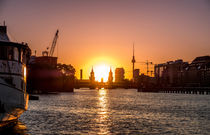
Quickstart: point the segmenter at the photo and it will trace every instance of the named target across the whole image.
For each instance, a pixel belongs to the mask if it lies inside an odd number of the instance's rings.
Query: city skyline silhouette
[[[210,23],[209,11],[210,13],[209,1],[205,0],[195,1],[197,0],[179,1],[155,0],[150,1],[142,0],[138,1],[136,0],[128,1],[124,0],[120,1],[98,1],[94,0],[88,1],[59,1],[59,4],[56,0],[48,1],[29,1],[25,0],[15,1],[0,0],[0,11],[1,25],[5,19],[8,28],[9,36],[13,41],[20,42],[24,41],[28,43],[32,50],[32,55],[36,51],[38,56],[51,45],[54,33],[59,28],[60,34],[54,56],[58,56],[58,61],[62,63],[72,64],[76,69],[76,75],[79,79],[79,70],[83,69],[84,73],[83,77],[87,79],[92,66],[97,66],[105,64],[108,67],[112,66],[113,68],[122,67],[125,69],[125,77],[131,79],[132,77],[132,65],[131,61],[132,55],[132,45],[135,41],[135,55],[136,61],[145,62],[148,60],[154,63],[160,63],[171,60],[182,59],[185,61],[192,61],[195,57],[210,54],[209,39]],[[136,68],[140,68],[141,72],[146,74],[146,66],[142,64],[136,64]]]

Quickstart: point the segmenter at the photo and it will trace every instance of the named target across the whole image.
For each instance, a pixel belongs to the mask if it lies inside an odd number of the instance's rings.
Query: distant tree
[[[63,64],[59,63],[58,65],[57,63],[57,69],[59,70],[64,74],[62,75],[69,76],[74,76],[76,71],[74,67],[70,64],[69,65],[65,64]]]

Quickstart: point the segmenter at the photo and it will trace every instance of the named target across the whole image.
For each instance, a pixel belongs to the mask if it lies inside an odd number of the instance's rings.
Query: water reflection
[[[98,103],[99,107],[97,113],[98,111],[98,117],[97,121],[99,128],[99,134],[107,134],[109,133],[108,122],[108,107],[107,94],[107,90],[105,89],[100,89],[98,93],[98,100],[99,98]]]
[[[29,135],[27,132],[27,128],[25,124],[19,121],[16,123],[14,123],[16,124],[8,128],[2,129],[0,132],[0,134],[5,135]]]
[[[145,134],[143,135],[157,134],[209,134],[210,130],[210,100],[209,95],[191,95],[179,94],[157,93],[137,93],[136,90],[123,90],[121,89],[109,90],[103,89],[105,90],[76,90],[74,94],[70,93],[62,93],[58,95],[41,95],[39,100],[30,102],[29,110],[25,112],[19,119],[27,125],[27,129],[20,128],[20,123],[17,130],[13,130],[9,133],[12,135],[16,134],[25,135],[28,133],[34,135],[52,135],[81,134]],[[5,134],[0,132],[0,134],[8,135],[6,131]]]

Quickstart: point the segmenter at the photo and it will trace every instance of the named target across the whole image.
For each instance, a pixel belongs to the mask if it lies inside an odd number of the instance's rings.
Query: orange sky
[[[187,61],[191,61],[197,56],[210,54],[210,2],[207,0],[187,0],[183,1],[153,0],[106,0],[102,1],[96,0],[52,0],[48,1],[38,0],[31,1],[25,0],[0,0],[0,22],[6,21],[8,27],[9,35],[13,41],[23,42],[22,41],[28,42],[32,50],[37,50],[38,55],[50,45],[57,28],[60,30],[58,42],[58,49],[55,50],[55,57],[58,51],[59,62],[73,65],[77,71],[76,75],[79,77],[79,69],[84,69],[84,78],[88,78],[91,67],[99,63],[104,62],[113,67],[125,67],[126,77],[130,79],[132,68],[131,62],[132,56],[132,44],[135,42],[136,61],[144,61],[148,60],[157,63],[164,62],[181,58]],[[139,63],[135,67],[145,70]]]

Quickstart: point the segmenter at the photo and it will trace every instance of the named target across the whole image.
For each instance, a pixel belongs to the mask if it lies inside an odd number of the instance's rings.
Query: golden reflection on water
[[[16,122],[18,123],[14,123],[16,124],[11,126],[11,127],[3,129],[4,130],[0,130],[0,135],[2,134],[3,135],[7,135],[5,134],[12,135],[29,135],[27,132],[27,128],[25,124],[19,121]]]
[[[17,124],[14,128],[15,133],[17,133],[19,135],[28,135],[26,132],[27,128],[25,124],[19,121],[18,122]]]
[[[99,125],[99,130],[100,128],[99,134],[107,134],[109,133],[108,124],[107,126],[108,122],[108,114],[107,112],[108,108],[107,103],[108,105],[107,96],[107,90],[105,89],[99,89],[98,92],[98,106],[99,104],[98,113],[97,122]]]

